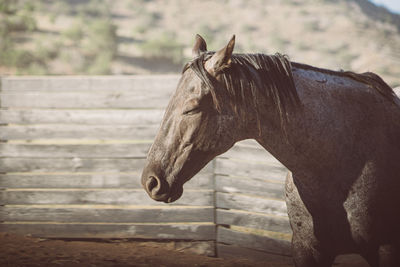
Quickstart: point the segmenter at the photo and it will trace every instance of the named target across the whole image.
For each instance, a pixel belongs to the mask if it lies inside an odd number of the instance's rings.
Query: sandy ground
[[[286,262],[280,262],[271,258],[262,262],[243,259],[225,259],[196,255],[184,249],[179,249],[175,242],[155,242],[104,240],[100,242],[90,241],[72,241],[43,239],[26,236],[22,236],[5,233],[0,233],[0,266],[4,267],[9,266],[100,266],[156,266],[173,267],[178,266],[223,267],[232,266],[255,267],[268,266],[273,267],[277,266],[284,267],[294,266]],[[343,256],[336,259],[335,267],[356,267],[369,266],[358,256]]]
[[[251,261],[243,259],[229,260],[197,255],[186,251],[180,251],[175,249],[174,242],[142,242],[138,241],[120,242],[112,241],[106,242],[49,240],[4,233],[0,233],[0,266],[95,266],[200,266],[204,267],[209,266],[245,266],[251,267],[266,266],[265,263]],[[291,265],[277,263],[267,266],[289,266]]]

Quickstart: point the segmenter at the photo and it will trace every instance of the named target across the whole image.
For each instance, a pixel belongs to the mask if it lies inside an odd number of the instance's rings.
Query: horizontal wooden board
[[[224,176],[218,175],[215,180],[216,186],[216,191],[230,193],[239,193],[255,195],[263,197],[268,197],[280,199],[284,200],[284,183],[280,182],[272,182],[267,180],[247,178],[237,177]]]
[[[226,227],[217,227],[217,242],[222,243],[229,244],[241,247],[258,250],[271,253],[290,256],[291,254],[291,247],[289,241],[274,239],[269,237],[240,232],[225,228]]]
[[[289,234],[292,233],[288,218],[280,216],[272,216],[267,214],[247,212],[248,211],[227,210],[217,209],[216,214],[216,223],[222,225],[232,225],[258,229]]]
[[[114,140],[126,139],[131,140],[154,140],[159,127],[158,125],[145,125],[141,126],[135,125],[92,125],[56,124],[58,125],[50,124],[44,125],[14,125],[0,126],[0,139],[5,140],[16,140],[47,139],[91,139]]]
[[[150,90],[149,91],[133,92],[129,91],[93,92],[47,92],[25,93],[10,93],[2,92],[0,96],[2,100],[1,104],[3,108],[79,108],[95,109],[104,108],[126,108],[130,109],[145,108],[165,108],[168,102],[172,92],[168,90],[160,90],[156,91]]]
[[[229,225],[233,225],[264,230],[275,232],[292,234],[288,217],[277,216],[273,216],[266,214],[250,212],[245,211],[229,210],[217,209],[216,218],[216,223],[219,224]]]
[[[100,109],[96,110],[90,109],[4,109],[0,111],[0,124],[72,124],[95,125],[158,125],[161,121],[164,111],[163,109]]]
[[[286,204],[284,201],[280,200],[264,198],[253,196],[238,194],[223,193],[217,192],[216,195],[216,207],[223,209],[231,209],[248,211],[253,212],[258,212],[273,215],[281,216],[285,217],[287,214]]]
[[[27,173],[7,174],[0,174],[0,188],[71,188],[122,188],[127,189],[142,188],[140,172],[136,172],[132,173],[80,173],[58,174],[42,174],[44,175]],[[184,189],[213,189],[213,174],[205,171],[201,171],[184,185]]]
[[[0,158],[0,170],[3,172],[67,172],[133,172],[131,171],[141,172],[144,166],[145,159],[129,158],[107,159],[68,158],[57,158],[53,159],[49,158]],[[202,169],[207,172],[212,172],[212,164],[208,164]]]
[[[172,204],[166,204],[162,202],[158,202],[150,198],[147,194],[144,189],[107,189],[103,190],[99,189],[88,190],[74,189],[47,189],[39,190],[29,189],[25,190],[15,189],[0,190],[0,205],[18,205],[41,204],[94,204],[117,205],[149,205],[154,206],[179,205],[202,206],[213,206],[213,192],[210,190],[204,190],[200,191],[196,190],[186,190],[181,198]]]
[[[126,144],[59,144],[61,145],[53,144],[20,144],[6,143],[0,144],[0,157],[21,157],[44,158],[72,158],[76,157],[91,158],[145,158],[151,145],[150,141],[148,143]]]
[[[62,144],[58,145],[54,144],[26,144],[0,143],[0,157],[47,158],[142,158],[146,157],[151,144],[149,141],[148,143],[126,144]]]
[[[246,140],[242,140],[235,143],[235,146],[240,146],[254,148],[259,149],[261,147],[259,143],[256,140],[252,139],[244,139]]]
[[[164,207],[148,209],[139,208],[126,208],[122,209],[117,206],[113,208],[103,208],[94,206],[90,207],[86,207],[72,208],[67,205],[60,207],[33,207],[29,206],[6,206],[0,209],[0,221],[5,221],[10,222],[14,221],[61,222],[97,222],[110,223],[114,222],[119,223],[159,223],[182,222],[214,222],[214,211],[213,207],[181,208],[164,208]]]
[[[5,232],[25,235],[30,234],[34,236],[45,238],[129,238],[152,239],[168,239],[191,240],[215,240],[215,225],[211,224],[151,224],[85,224],[73,223],[69,224],[43,223],[38,222],[34,223],[0,223],[0,231]]]
[[[216,174],[217,174],[246,177],[265,179],[280,181],[284,181],[288,172],[286,168],[280,164],[274,164],[266,163],[264,164],[256,162],[236,160],[220,158],[217,158],[215,170]]]
[[[282,166],[282,164],[267,151],[259,145],[255,146],[250,146],[238,143],[226,152],[219,157],[223,158],[227,158],[250,162],[263,164],[267,164],[275,166]]]
[[[156,90],[174,90],[176,87],[179,79],[179,75],[143,75],[127,76],[122,76],[42,76],[7,77],[1,77],[2,87],[3,91],[21,92],[28,91],[65,91],[69,92],[86,91],[93,91],[93,93],[105,90],[133,90],[137,92]]]
[[[0,169],[3,172],[121,172],[136,171],[141,172],[144,165],[145,159],[132,159],[128,158],[118,159],[97,159],[75,158],[22,158],[0,158]]]
[[[218,243],[217,246],[217,253],[219,258],[229,259],[245,259],[260,262],[265,262],[266,266],[290,266],[293,264],[293,260],[291,256],[280,255],[274,254],[252,249],[249,249],[237,246],[231,245],[222,244]]]

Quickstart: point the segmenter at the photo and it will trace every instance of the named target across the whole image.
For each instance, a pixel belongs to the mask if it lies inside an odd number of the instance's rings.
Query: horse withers
[[[293,256],[296,266],[330,266],[338,254],[357,253],[363,256],[371,266],[379,266],[379,247],[384,246],[389,247],[387,255],[390,266],[400,266],[400,101],[389,86],[378,75],[371,73],[338,72],[289,61],[284,55],[244,54],[233,54],[235,40],[234,36],[226,46],[217,52],[208,52],[205,40],[197,34],[193,52],[193,60],[186,64],[177,88],[168,105],[158,133],[149,153],[142,177],[142,184],[151,198],[168,203],[176,200],[183,194],[183,184],[190,179],[210,161],[230,148],[239,140],[254,139],[286,166],[292,172],[287,176],[285,192],[289,218],[293,233],[292,242]]]

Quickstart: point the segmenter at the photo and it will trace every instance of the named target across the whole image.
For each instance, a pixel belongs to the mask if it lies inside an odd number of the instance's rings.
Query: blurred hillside
[[[352,70],[359,72],[372,71],[377,73],[393,86],[400,85],[400,15],[393,14],[381,7],[377,7],[366,0],[224,0],[218,1],[196,0],[189,1],[181,0],[62,0],[58,1],[44,0],[31,1],[25,0],[0,0],[0,74],[120,74],[175,73],[180,71],[183,64],[190,56],[194,35],[199,32],[207,40],[209,49],[215,50],[223,46],[235,32],[237,39],[236,52],[255,52],[272,53],[279,52],[287,54],[292,60],[326,68]]]

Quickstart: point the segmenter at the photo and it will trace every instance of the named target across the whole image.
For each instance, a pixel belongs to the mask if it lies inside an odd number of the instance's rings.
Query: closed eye
[[[185,102],[183,106],[183,110],[182,114],[185,115],[191,115],[199,112],[201,107],[199,99],[195,98],[191,98]]]
[[[200,112],[200,106],[195,106],[197,107],[193,107],[186,109],[183,113],[183,115],[192,115],[197,113]]]

